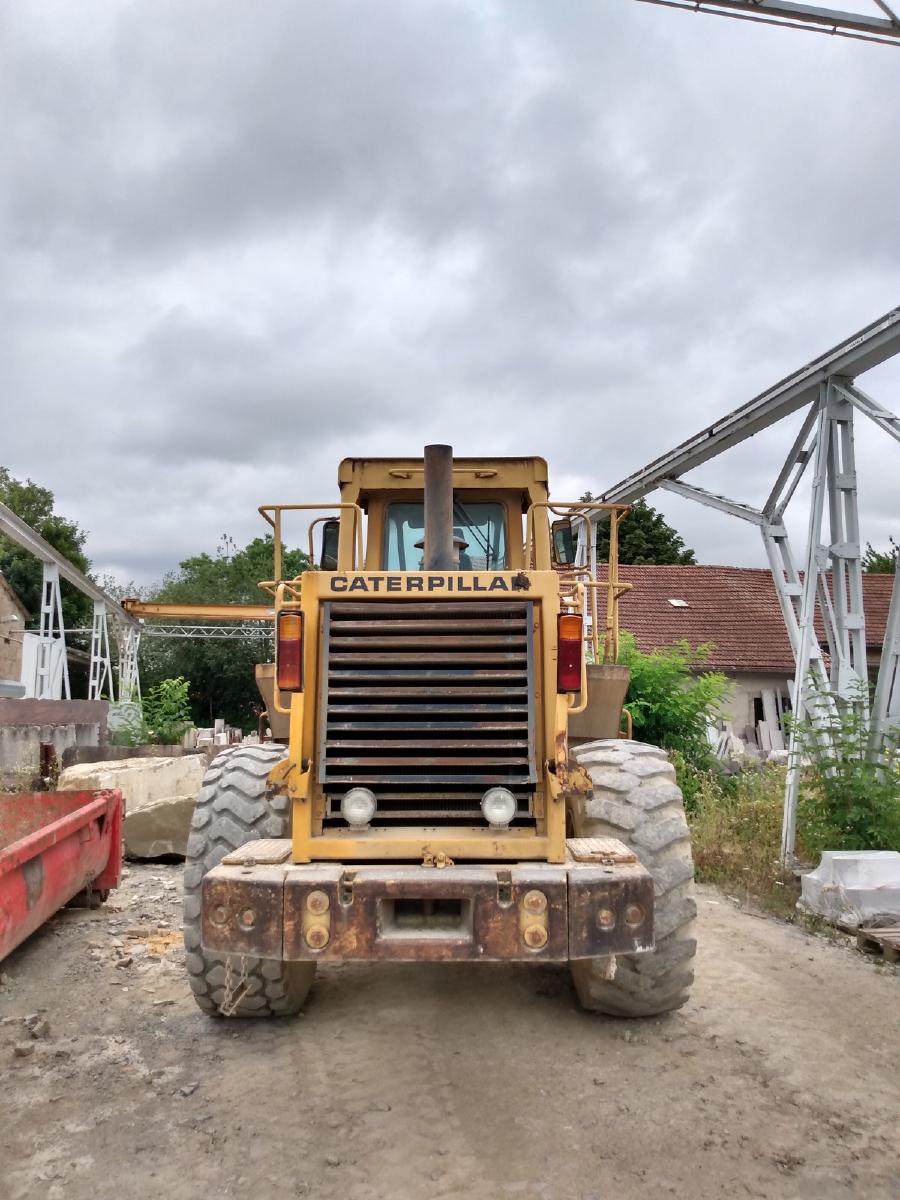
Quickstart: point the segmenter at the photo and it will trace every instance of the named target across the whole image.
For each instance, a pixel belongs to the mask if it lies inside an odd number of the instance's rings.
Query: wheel
[[[654,922],[656,949],[643,954],[618,956],[614,962],[609,958],[575,960],[569,965],[581,1005],[586,1009],[624,1017],[649,1017],[679,1009],[689,998],[696,947],[694,924],[696,905],[693,895],[693,862],[681,791],[675,782],[675,772],[663,749],[633,741],[612,739],[587,743],[573,750],[573,756],[589,773],[593,783],[593,795],[576,798],[568,810],[574,835],[578,837],[615,837],[632,849],[654,879]]]
[[[290,832],[290,798],[267,793],[267,774],[287,754],[283,746],[242,746],[220,752],[208,768],[194,809],[184,871],[184,935],[186,966],[193,995],[199,1007],[208,1015],[248,1017],[295,1014],[300,1011],[315,974],[316,962],[281,962],[277,960],[208,954],[200,946],[201,878],[228,853],[254,839],[287,837]]]

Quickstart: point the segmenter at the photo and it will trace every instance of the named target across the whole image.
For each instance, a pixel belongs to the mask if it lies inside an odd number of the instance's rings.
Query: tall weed
[[[860,681],[854,701],[830,712],[818,683],[812,678],[810,706],[819,713],[819,727],[824,727],[829,737],[823,742],[808,719],[796,724],[794,729],[801,770],[801,784],[798,808],[798,826],[804,827],[807,849],[816,859],[823,850],[900,850],[900,729],[888,729],[877,752],[871,749],[866,683]]]

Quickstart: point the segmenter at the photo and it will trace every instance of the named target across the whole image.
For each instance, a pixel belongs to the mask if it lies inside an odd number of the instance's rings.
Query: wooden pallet
[[[895,963],[900,961],[900,925],[891,927],[877,928],[859,928],[857,932],[857,947],[862,951],[875,954],[882,954],[885,961]]]

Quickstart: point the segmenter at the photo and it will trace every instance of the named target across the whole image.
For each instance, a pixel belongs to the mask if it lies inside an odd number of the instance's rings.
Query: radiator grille
[[[343,602],[325,603],[323,617],[322,721],[318,776],[328,798],[328,816],[339,816],[340,797],[351,785],[369,786],[378,798],[378,823],[405,821],[447,822],[481,820],[480,798],[493,783],[507,787],[518,799],[518,820],[530,817],[536,776],[534,747],[532,602]]]

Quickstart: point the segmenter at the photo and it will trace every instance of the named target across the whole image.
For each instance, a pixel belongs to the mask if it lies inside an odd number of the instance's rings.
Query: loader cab
[[[532,504],[547,501],[547,465],[541,457],[492,459],[454,459],[453,534],[454,551],[460,571],[502,571],[524,569],[524,517]],[[338,472],[342,503],[358,504],[365,516],[366,529],[364,569],[415,572],[423,570],[424,530],[424,472],[422,459],[345,459]],[[323,542],[322,569],[338,560],[333,554],[325,555]],[[341,534],[348,546],[352,533],[347,520],[347,532]]]

